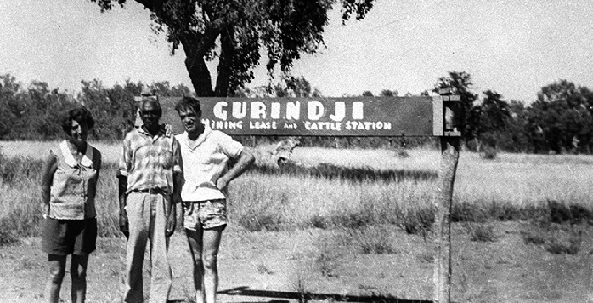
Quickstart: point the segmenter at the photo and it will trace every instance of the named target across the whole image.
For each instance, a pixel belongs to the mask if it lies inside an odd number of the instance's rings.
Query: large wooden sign
[[[427,96],[367,98],[286,98],[264,99],[234,98],[200,98],[203,122],[214,128],[231,135],[359,136],[440,136],[442,157],[436,198],[437,210],[435,216],[435,263],[433,268],[434,302],[449,303],[451,291],[451,250],[450,217],[454,184],[460,149],[460,126],[455,118],[459,110],[460,96],[455,94],[451,89],[441,89],[438,96],[431,97]],[[172,125],[174,133],[181,133],[183,129],[181,122],[174,108],[179,98],[160,98],[164,113],[161,121]]]
[[[217,129],[231,135],[267,135],[314,136],[435,136],[433,125],[433,96],[413,96],[411,97],[376,97],[336,98],[276,98],[272,99],[234,98],[200,98],[203,122],[213,129]],[[179,98],[162,98],[164,113],[162,121],[173,125],[174,133],[182,132],[183,128],[174,107]]]

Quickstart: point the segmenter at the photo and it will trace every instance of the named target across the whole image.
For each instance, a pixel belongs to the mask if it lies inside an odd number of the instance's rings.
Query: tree
[[[373,93],[371,91],[367,90],[363,92],[362,96],[365,97],[374,97]]]
[[[528,130],[528,109],[522,101],[511,100],[508,105],[509,117],[505,124],[505,131],[501,134],[501,138],[499,142],[499,147],[503,150],[514,152],[527,152],[531,150],[530,142],[532,141]]]
[[[303,77],[293,77],[285,74],[279,82],[274,85],[270,84],[268,85],[268,89],[269,93],[277,97],[312,97],[312,88],[309,82]]]
[[[63,131],[59,123],[64,111],[71,103],[69,99],[64,95],[59,93],[57,88],[50,90],[48,83],[34,80],[28,88],[28,93],[22,101],[26,104],[25,123],[27,131],[25,133],[28,139],[52,139],[62,137]]]
[[[99,80],[95,79],[91,81],[82,81],[82,92],[79,98],[83,103],[92,113],[95,120],[95,126],[93,129],[93,134],[100,139],[121,139],[123,134],[122,131],[134,118],[134,93],[139,88],[141,89],[145,85],[139,82],[137,85],[128,81],[125,86],[116,85],[112,88],[105,88]]]
[[[272,86],[271,84],[267,87],[270,94],[276,97],[317,97],[321,96],[321,92],[317,88],[313,88],[309,82],[303,77],[294,77],[286,75],[283,75],[281,80],[277,84]]]
[[[321,91],[317,88],[312,87],[309,81],[302,76],[300,77],[294,77],[287,74],[283,74],[280,80],[274,84],[270,81],[267,85],[256,87],[249,87],[239,88],[232,94],[229,96],[238,97],[258,98],[279,97],[295,97],[299,98],[306,97],[321,97],[322,95]]]
[[[267,50],[267,61],[266,68],[271,76],[274,72],[275,68],[278,64],[282,72],[289,71],[294,60],[298,60],[302,53],[314,53],[324,44],[323,35],[325,27],[328,23],[328,11],[337,3],[341,3],[342,20],[343,24],[353,16],[361,20],[372,7],[374,0],[314,0],[308,1],[284,0],[134,0],[151,11],[151,18],[156,31],[166,32],[167,39],[172,45],[173,54],[181,45],[186,55],[185,64],[197,96],[226,96],[236,91],[254,78],[252,69],[259,64],[261,48]],[[128,0],[91,0],[99,5],[102,12],[111,9],[118,4],[122,7]],[[216,83],[213,90],[211,73],[205,63],[216,58],[219,60]]]
[[[13,128],[17,120],[15,110],[20,112],[20,109],[16,108],[15,99],[20,90],[21,84],[17,82],[15,78],[9,74],[0,75],[0,139],[8,139],[13,132]]]
[[[508,104],[503,100],[501,95],[492,90],[488,90],[484,92],[485,97],[482,101],[480,108],[480,118],[477,130],[477,138],[487,145],[498,149],[499,143],[501,140],[501,134],[505,131],[508,120],[511,117]]]
[[[538,132],[543,135],[545,143],[545,148],[560,153],[564,150],[571,150],[580,149],[585,152],[589,152],[591,137],[591,127],[593,123],[591,104],[593,103],[593,95],[589,89],[585,87],[578,87],[573,83],[563,79],[541,88],[538,94],[538,100],[531,105],[529,112],[529,129],[533,132]]]
[[[388,89],[384,89],[380,91],[380,96],[385,97],[391,97],[396,96],[398,95],[398,91],[396,90],[393,91]]]
[[[191,91],[190,88],[180,83],[180,84],[177,85],[172,87],[171,90],[171,96],[178,97],[187,96],[191,95]]]
[[[310,97],[312,94],[312,89],[311,85],[305,78],[301,76],[302,77],[286,77],[285,80],[287,88],[291,90],[295,97]]]
[[[145,85],[140,83],[142,87],[146,86],[150,91],[159,96],[168,97],[180,97],[192,94],[189,88],[182,84],[178,84],[177,86],[171,86],[168,81],[162,81],[160,82],[155,82],[151,84]]]
[[[8,74],[4,75],[0,75],[0,118],[0,139],[5,139],[12,140],[16,139],[23,140],[43,140],[61,138],[63,132],[59,124],[62,112],[71,105],[71,100],[63,94],[58,94],[58,89],[50,89],[47,83],[39,81],[33,81],[29,86],[25,88],[13,77]]]

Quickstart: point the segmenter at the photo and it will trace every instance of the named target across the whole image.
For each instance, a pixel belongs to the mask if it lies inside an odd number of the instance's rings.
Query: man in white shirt
[[[185,132],[175,136],[181,146],[181,152],[184,169],[184,180],[181,193],[183,204],[183,224],[189,244],[194,266],[194,279],[196,290],[196,303],[215,303],[218,282],[217,263],[217,255],[222,233],[227,224],[227,187],[230,181],[239,176],[256,160],[253,155],[243,147],[241,143],[234,140],[228,135],[217,130],[213,130],[201,123],[201,113],[199,100],[191,97],[184,97],[175,107],[184,126]]]

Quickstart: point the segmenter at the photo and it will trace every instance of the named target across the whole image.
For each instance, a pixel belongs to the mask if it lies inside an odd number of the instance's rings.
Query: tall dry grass
[[[51,150],[57,151],[58,147],[59,141],[0,141],[0,153],[7,157],[21,157],[37,159],[43,159],[49,152]],[[101,153],[103,158],[103,162],[108,163],[117,163],[121,149],[120,141],[97,141],[89,140],[90,144],[98,149]]]
[[[508,204],[522,208],[538,205],[549,200],[591,208],[591,197],[593,193],[593,155],[559,155],[551,156],[502,153],[496,160],[483,160],[478,154],[464,152],[460,157],[455,186],[455,201],[462,203],[487,203]]]
[[[430,225],[426,218],[431,216],[438,182],[436,178],[415,178],[413,173],[394,179],[373,178],[356,180],[341,177],[330,180],[309,175],[280,173],[270,152],[274,146],[260,146],[252,150],[256,153],[258,167],[268,167],[272,173],[262,173],[252,170],[233,182],[230,187],[230,215],[232,224],[240,225],[249,230],[272,230],[317,227],[345,226],[355,228],[371,225],[395,224],[410,232],[415,232]],[[485,160],[475,153],[461,152],[454,194],[454,208],[458,206],[501,219],[500,214],[527,208],[544,206],[549,201],[591,208],[590,198],[593,190],[593,156],[543,156],[516,154],[501,154],[494,160]],[[0,182],[0,228],[15,230],[21,235],[39,235],[39,175],[31,172],[41,164],[40,159],[52,148],[56,148],[56,142],[0,141],[2,174],[17,173],[13,180]],[[396,150],[348,150],[300,147],[295,149],[293,157],[295,164],[306,169],[315,169],[329,165],[334,170],[349,170],[364,169],[377,172],[386,171],[437,171],[440,163],[439,151],[424,149],[408,150],[408,157],[400,157]],[[101,236],[117,235],[117,187],[114,168],[118,158],[120,148],[117,142],[90,142],[102,152],[105,165],[99,181],[97,203],[99,227]],[[22,168],[15,167],[17,161]]]

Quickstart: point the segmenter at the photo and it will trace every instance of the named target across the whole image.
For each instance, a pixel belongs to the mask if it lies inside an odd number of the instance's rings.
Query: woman
[[[94,251],[97,233],[96,211],[94,202],[97,182],[101,165],[101,154],[97,149],[89,145],[87,141],[88,131],[94,127],[94,121],[90,112],[85,107],[70,110],[62,122],[62,127],[67,136],[66,140],[62,141],[56,151],[51,151],[43,163],[42,176],[42,214],[44,221],[42,240],[42,251],[48,254],[49,270],[49,279],[47,283],[47,292],[48,302],[54,303],[59,301],[59,293],[65,273],[66,256],[71,254],[71,302],[81,303],[85,301],[87,284],[86,278],[88,259],[88,255]]]
[[[183,168],[183,184],[181,192],[181,198],[183,202],[183,212],[179,209],[178,214],[183,213],[183,223],[188,241],[194,267],[193,269],[197,303],[215,303],[218,283],[217,256],[222,233],[227,224],[227,187],[230,181],[242,174],[254,160],[254,156],[229,136],[217,130],[212,130],[200,122],[201,115],[200,104],[196,98],[184,97],[175,107],[184,126],[185,132],[175,136],[180,143]]]

